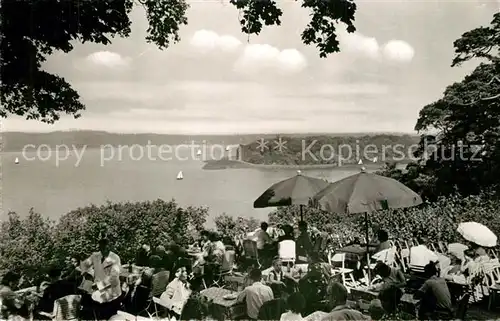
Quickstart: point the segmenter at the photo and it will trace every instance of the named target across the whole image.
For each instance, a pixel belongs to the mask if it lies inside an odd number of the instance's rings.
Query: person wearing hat
[[[109,240],[106,235],[102,233],[98,240],[99,251],[95,252],[87,259],[82,262],[82,274],[88,273],[92,275],[94,283],[92,287],[93,292],[91,294],[93,309],[98,315],[98,319],[108,319],[116,313],[120,304],[119,299],[122,293],[119,276],[121,271],[121,261],[119,256],[109,250]]]

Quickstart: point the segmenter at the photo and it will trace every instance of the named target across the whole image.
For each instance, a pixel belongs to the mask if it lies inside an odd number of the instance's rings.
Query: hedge
[[[179,207],[174,200],[168,202],[161,200],[132,203],[108,203],[99,207],[94,205],[77,209],[66,214],[56,223],[43,218],[32,210],[26,218],[22,219],[15,213],[9,213],[6,221],[2,223],[0,230],[0,273],[12,269],[22,274],[27,282],[38,282],[43,276],[46,269],[50,267],[63,267],[66,257],[77,254],[82,255],[88,255],[97,249],[97,243],[100,232],[106,231],[110,239],[113,250],[119,253],[123,263],[134,260],[138,248],[143,244],[148,244],[153,247],[173,241],[181,245],[186,245],[193,240],[203,227],[208,215],[208,209],[201,207],[197,208],[193,207],[183,208]]]

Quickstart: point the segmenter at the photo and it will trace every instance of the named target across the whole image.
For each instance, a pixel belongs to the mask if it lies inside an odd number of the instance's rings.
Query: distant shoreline
[[[260,169],[293,169],[300,170],[329,169],[333,170],[338,169],[355,169],[359,168],[363,166],[368,169],[375,170],[381,169],[383,166],[383,164],[377,163],[373,163],[360,165],[358,164],[348,164],[340,166],[336,164],[291,165],[271,164],[256,164],[243,161],[239,160],[231,160],[227,159],[213,160],[206,160],[204,165],[202,169],[207,170],[241,169],[255,168]]]

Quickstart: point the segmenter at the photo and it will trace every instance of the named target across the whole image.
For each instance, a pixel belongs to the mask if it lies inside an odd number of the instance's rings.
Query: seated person
[[[198,255],[194,264],[193,263],[193,267],[197,267],[199,265],[203,265],[212,258],[214,250],[214,246],[211,240],[210,239],[214,237],[212,237],[210,232],[205,230],[201,232],[201,239],[200,243],[202,252]]]
[[[73,255],[69,260],[68,265],[66,269],[61,275],[61,279],[65,280],[69,282],[75,283],[79,285],[82,281],[80,265],[81,265],[81,256],[79,255]]]
[[[378,299],[373,301],[370,307],[370,314],[374,319],[381,320],[399,320],[401,319],[398,314],[398,308],[400,304],[403,293],[401,289],[397,287],[391,286],[381,291],[378,296]],[[381,309],[373,309],[373,305],[374,301],[378,301]],[[378,318],[373,315],[377,315],[377,311],[381,313]],[[377,305],[374,306],[377,307]]]
[[[149,258],[151,250],[149,245],[144,244],[138,251],[137,254],[135,264],[138,266],[142,267],[146,267],[147,266],[149,262]]]
[[[420,289],[414,294],[414,299],[421,299],[419,315],[419,319],[423,320],[436,319],[443,320],[451,318],[453,316],[452,309],[452,301],[450,292],[445,279],[438,277],[438,271],[435,263],[429,263],[424,268],[424,272],[427,279]]]
[[[308,267],[308,271],[306,275],[299,281],[299,287],[300,291],[306,299],[306,308],[304,312],[307,315],[316,311],[327,310],[327,305],[325,299],[327,296],[329,279],[323,272],[323,270],[319,264],[310,264]]]
[[[189,262],[184,261],[178,263],[176,271],[174,280],[169,283],[164,293],[160,296],[160,300],[174,317],[179,320],[185,305],[187,302],[192,292],[188,279],[189,271],[188,273],[189,266]]]
[[[380,229],[377,234],[378,244],[375,250],[375,253],[381,252],[381,251],[390,249],[391,247],[389,240],[389,236],[386,230]]]
[[[332,266],[328,263],[323,261],[320,256],[318,252],[311,252],[310,258],[310,262],[311,266],[313,264],[318,265],[321,269],[322,273],[325,278],[330,279],[332,276]]]
[[[40,286],[41,290],[43,288],[42,296],[38,304],[38,310],[48,313],[53,313],[54,304],[56,300],[70,294],[67,288],[64,287],[60,279],[61,271],[56,268],[51,268],[48,274],[49,280],[44,282]]]
[[[17,285],[21,277],[17,273],[10,271],[5,274],[1,280],[0,285],[0,320],[7,320],[13,317],[18,316],[22,307],[22,302],[19,297],[13,290]]]
[[[265,302],[270,301],[274,299],[273,291],[270,287],[265,285],[261,282],[262,280],[262,272],[258,269],[252,269],[249,274],[249,279],[253,282],[252,285],[248,286],[239,294],[237,298],[237,302],[241,303],[245,302],[247,310],[247,316],[251,319],[256,320],[258,319],[259,311],[262,306]]]
[[[295,269],[290,269],[290,272],[284,271],[282,263],[279,258],[275,258],[273,262],[273,266],[271,271],[269,273],[268,278],[266,283],[272,288],[275,297],[281,297],[282,292],[288,288],[289,291],[291,291],[295,288],[296,280],[300,277],[296,273]]]
[[[311,314],[305,318],[308,320],[318,320],[317,314],[322,316],[321,320],[324,321],[357,320],[359,321],[364,320],[370,320],[369,317],[364,315],[360,312],[356,310],[352,309],[347,306],[347,302],[348,292],[344,285],[338,282],[334,282],[329,288],[328,294],[329,303],[332,308],[330,312],[326,313],[319,311]]]
[[[387,289],[391,287],[402,288],[406,285],[406,279],[403,273],[399,269],[391,267],[386,264],[382,262],[378,262],[375,267],[374,273],[382,278],[382,283],[369,287],[369,290],[379,292],[383,290]]]
[[[453,281],[451,282],[462,284],[466,284],[467,282],[466,278],[462,271],[463,261],[464,258],[459,258],[456,253],[449,253],[449,256],[451,260],[451,265],[446,268],[440,271],[440,276],[446,280]]]
[[[298,292],[294,292],[288,297],[287,302],[287,307],[288,311],[280,316],[280,321],[296,321],[303,320],[302,314],[305,308],[305,299],[302,294]]]

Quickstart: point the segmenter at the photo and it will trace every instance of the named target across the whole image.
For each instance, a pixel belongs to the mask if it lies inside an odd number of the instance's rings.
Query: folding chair
[[[54,308],[52,314],[41,312],[40,314],[51,318],[54,320],[78,320],[81,307],[81,299],[82,299],[81,295],[69,295],[62,298],[55,300],[54,304]]]
[[[278,248],[279,257],[282,262],[283,263],[287,263],[288,266],[292,265],[292,267],[295,263],[296,259],[296,245],[295,241],[291,240],[286,240],[279,243]]]
[[[402,266],[405,273],[410,269],[410,250],[409,248],[405,248],[401,250],[400,255]]]
[[[352,269],[345,268],[345,253],[337,253],[332,256],[330,253],[329,258],[329,264],[333,267],[332,271],[334,275],[341,274],[342,280],[343,285],[347,288],[350,294],[350,288],[355,288],[358,284],[354,278],[353,274],[354,270]],[[340,263],[341,267],[335,267],[339,264],[334,263]]]
[[[225,278],[227,276],[232,275],[232,274],[234,267],[236,258],[236,254],[234,250],[227,250],[224,254],[221,267],[219,271],[218,272],[217,270],[216,277],[213,282],[214,285],[218,287],[224,288]]]
[[[255,241],[246,239],[247,240],[243,240],[243,248],[244,254],[247,259],[255,260],[259,267],[260,268],[261,267],[261,263],[260,263],[258,254],[257,245]]]

